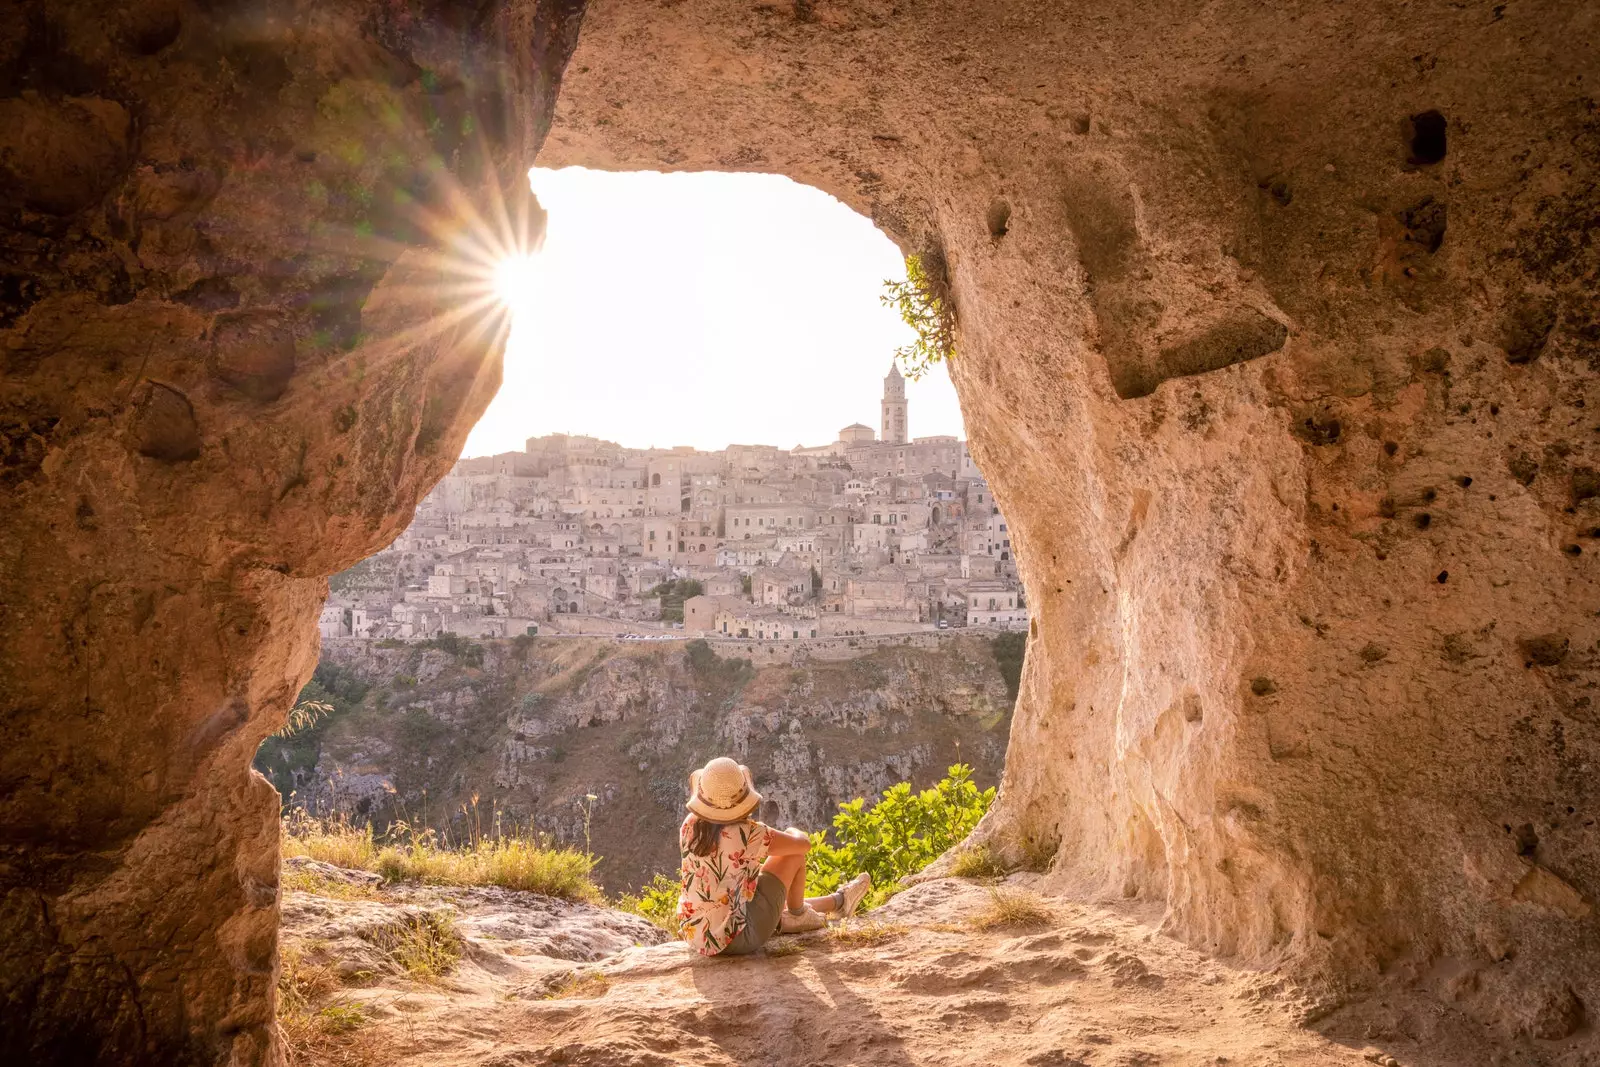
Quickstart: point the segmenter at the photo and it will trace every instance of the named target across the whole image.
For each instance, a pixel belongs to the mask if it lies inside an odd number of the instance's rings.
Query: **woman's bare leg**
[[[769,873],[776,877],[784,884],[786,893],[786,906],[792,911],[797,911],[804,907],[805,867],[805,855],[770,856],[762,866],[763,873]]]
[[[799,912],[807,905],[821,913],[830,913],[840,908],[840,901],[836,893],[814,898],[805,898],[804,893],[806,878],[806,864],[804,855],[769,857],[762,866],[763,873],[770,873],[784,883],[786,891],[786,906],[792,912]]]

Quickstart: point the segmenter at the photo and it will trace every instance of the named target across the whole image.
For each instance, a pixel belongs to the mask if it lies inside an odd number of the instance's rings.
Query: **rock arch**
[[[1194,23],[1159,5],[916,4],[870,0],[490,3],[182,4],[28,0],[0,36],[1,339],[5,344],[1,688],[8,743],[0,761],[0,1055],[23,1062],[270,1063],[277,878],[275,800],[247,763],[311,669],[323,577],[384,544],[448,465],[499,379],[492,330],[414,331],[453,300],[422,282],[427,250],[449,242],[406,205],[488,207],[540,144],[582,15],[583,32],[541,161],[597,166],[779,171],[838,195],[912,251],[938,252],[960,315],[957,381],[977,458],[1010,520],[1034,620],[1002,801],[981,831],[1013,859],[1048,863],[1061,884],[1165,898],[1173,931],[1209,947],[1358,984],[1400,956],[1501,960],[1470,1007],[1524,1030],[1547,994],[1599,1005],[1594,685],[1596,478],[1593,307],[1596,128],[1581,6],[1534,0],[1499,11],[1354,3],[1292,12],[1228,0]]]

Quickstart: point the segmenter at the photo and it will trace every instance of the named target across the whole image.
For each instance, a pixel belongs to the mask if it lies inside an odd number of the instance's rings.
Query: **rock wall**
[[[971,764],[980,787],[995,785],[1003,768],[1012,699],[989,637],[964,636],[939,642],[939,649],[894,647],[833,659],[762,665],[682,643],[628,646],[605,638],[486,641],[467,659],[436,650],[374,647],[365,641],[328,643],[318,676],[346,695],[351,678],[366,687],[357,708],[343,706],[311,735],[267,743],[259,763],[298,808],[384,825],[397,816],[467,837],[473,823],[487,827],[494,814],[602,855],[597,875],[612,894],[635,890],[658,872],[674,872],[688,771],[724,753],[750,765],[764,799],[758,817],[775,824],[827,829],[840,803],[910,780],[917,789],[933,785],[957,760]]]
[[[19,1064],[272,1063],[278,910],[277,796],[248,766],[261,738],[278,724],[314,665],[325,577],[375,550],[405,528],[416,502],[446,470],[498,383],[501,316],[463,285],[466,210],[506,205],[506,227],[536,224],[520,173],[543,130],[575,27],[561,21],[572,5],[313,2],[213,3],[23,0],[0,13],[0,618],[0,698],[6,737],[0,756],[0,1061]]]
[[[959,316],[955,377],[976,456],[1012,523],[1035,626],[1001,802],[983,831],[1006,844],[1056,846],[1058,879],[1089,891],[1164,897],[1171,929],[1210,949],[1355,986],[1449,957],[1469,975],[1452,996],[1505,1028],[1559,1038],[1600,1003],[1600,834],[1595,831],[1600,725],[1596,712],[1597,419],[1594,219],[1599,216],[1596,9],[1567,3],[1087,5],[789,0],[659,5],[600,0],[591,8],[542,164],[777,171],[825,189],[876,221],[908,251],[942,251]]]

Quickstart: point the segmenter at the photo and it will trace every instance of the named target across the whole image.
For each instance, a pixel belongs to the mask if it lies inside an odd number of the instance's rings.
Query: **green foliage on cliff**
[[[1020,679],[1026,650],[1027,634],[1023,631],[1007,631],[995,636],[991,642],[994,656],[1001,675],[1006,684],[1009,696],[1013,701],[1017,698],[1020,686]]]
[[[994,800],[995,788],[981,790],[971,781],[972,767],[956,763],[936,786],[916,793],[906,781],[893,786],[869,807],[863,797],[842,805],[833,822],[837,845],[828,843],[826,833],[815,833],[807,865],[807,896],[816,896],[831,892],[863,871],[870,872],[875,886],[866,903],[874,906],[898,890],[901,880],[917,872],[967,837]]]
[[[683,604],[686,599],[703,594],[703,584],[693,579],[677,579],[661,583],[651,590],[650,595],[661,599],[661,618],[666,621],[683,622]]]
[[[895,356],[910,379],[918,379],[936,364],[955,357],[955,315],[950,296],[947,268],[942,252],[930,250],[905,257],[907,276],[905,282],[885,281],[881,302],[895,309],[905,323],[915,331],[916,340],[896,349]]]
[[[423,649],[434,649],[446,652],[465,666],[474,667],[481,667],[484,661],[484,647],[450,631],[446,631],[434,637],[417,643],[417,647]]]
[[[697,638],[686,643],[686,651],[690,666],[697,676],[709,683],[718,683],[735,687],[741,686],[754,677],[755,669],[750,659],[741,657],[719,657],[706,640]]]

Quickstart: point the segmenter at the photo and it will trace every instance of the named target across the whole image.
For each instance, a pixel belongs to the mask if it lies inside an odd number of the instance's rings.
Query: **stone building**
[[[884,380],[883,397],[881,403],[881,441],[887,445],[904,445],[908,440],[908,408],[905,390],[905,381],[898,368],[897,362],[892,362],[890,369]]]

